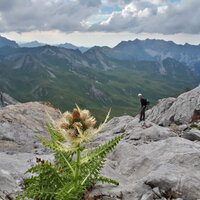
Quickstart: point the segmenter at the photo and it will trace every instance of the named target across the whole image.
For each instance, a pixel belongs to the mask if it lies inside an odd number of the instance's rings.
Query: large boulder
[[[28,103],[18,103],[15,105],[9,105],[0,110],[0,199],[11,199],[16,193],[20,191],[20,184],[23,179],[25,171],[35,162],[36,157],[49,158],[47,159],[54,157],[45,150],[35,136],[38,135],[45,137],[48,137],[46,126],[46,123],[50,120],[49,115],[53,119],[57,119],[60,115],[60,111],[52,107],[36,102],[30,102]]]
[[[25,152],[30,151],[35,148],[38,144],[38,139],[37,141],[36,135],[47,136],[46,123],[50,120],[49,117],[50,115],[54,119],[59,118],[60,114],[59,110],[41,103],[35,102],[31,102],[27,103],[19,103],[15,105],[10,105],[3,108],[5,109],[0,110],[0,145],[1,143],[0,150],[2,151],[11,150],[15,151],[19,150]]]
[[[147,119],[151,121],[160,125],[167,126],[173,123],[178,124],[186,124],[191,122],[194,121],[200,120],[200,86],[199,86],[194,89],[188,92],[186,92],[180,95],[176,98],[170,98],[164,99],[159,101],[158,104],[148,111],[147,112]]]

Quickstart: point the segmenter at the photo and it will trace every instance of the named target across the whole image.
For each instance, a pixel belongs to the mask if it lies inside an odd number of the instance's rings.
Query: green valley
[[[112,49],[103,47],[95,47],[90,49],[86,52],[82,53],[78,50],[74,50],[51,46],[46,46],[31,48],[16,48],[6,47],[0,48],[0,89],[9,94],[20,102],[33,101],[38,101],[49,102],[54,106],[61,109],[62,111],[69,110],[73,107],[76,102],[80,107],[89,109],[97,118],[102,120],[110,108],[112,108],[112,116],[117,116],[126,114],[135,115],[139,109],[139,104],[137,94],[142,93],[151,103],[151,107],[160,98],[171,96],[175,96],[182,92],[194,87],[199,83],[199,76],[194,73],[189,67],[173,58],[166,58],[161,61],[152,59],[150,60],[129,59],[120,57],[118,59],[119,51],[115,55],[112,51]]]

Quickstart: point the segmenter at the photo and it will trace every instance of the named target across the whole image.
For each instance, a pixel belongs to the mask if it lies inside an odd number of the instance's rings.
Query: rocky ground
[[[200,199],[200,131],[196,128],[191,128],[191,123],[198,123],[200,115],[200,86],[193,90],[183,94],[176,98],[168,98],[159,101],[157,105],[147,112],[147,118],[146,122],[138,123],[138,117],[124,116],[111,119],[93,143],[95,145],[100,144],[107,140],[116,136],[120,130],[124,129],[126,134],[113,153],[109,155],[102,173],[119,181],[120,185],[116,187],[109,185],[97,184],[93,190],[85,196],[85,200],[162,200],[171,199],[182,200],[195,200]],[[26,169],[35,162],[35,157],[44,157],[48,159],[52,159],[51,154],[44,150],[36,139],[35,134],[47,136],[45,124],[48,120],[47,113],[55,119],[59,117],[60,113],[55,109],[37,102],[32,102],[24,104],[9,105],[0,110],[0,199],[11,199],[16,193],[20,191],[20,184],[24,176]]]
[[[20,184],[23,178],[24,174],[28,167],[34,163],[37,156],[48,157],[46,158],[53,157],[42,146],[35,136],[38,135],[45,137],[49,137],[48,136],[45,125],[49,122],[49,115],[54,119],[56,119],[60,116],[60,112],[53,108],[43,104],[36,102],[31,102],[29,103],[23,103],[25,104],[18,103],[14,105],[9,105],[0,110],[0,199],[11,199],[20,189]]]
[[[117,180],[121,183],[118,187],[114,187],[106,185],[98,185],[89,195],[93,199],[97,199],[103,195],[104,197],[99,199],[114,200],[120,199],[131,200],[175,199],[196,200],[200,197],[200,192],[198,188],[200,187],[200,143],[197,141],[191,141],[181,137],[180,133],[186,133],[186,130],[182,132],[182,127],[180,127],[179,134],[170,127],[161,127],[149,121],[144,124],[138,123],[138,119],[127,116],[112,119],[107,125],[108,127],[95,142],[100,143],[109,137],[114,137],[114,133],[123,128],[126,130],[126,135],[117,147],[115,151],[109,156],[105,167],[102,173]],[[193,133],[193,130],[188,127],[188,132]],[[196,133],[200,134],[200,131],[194,130]]]

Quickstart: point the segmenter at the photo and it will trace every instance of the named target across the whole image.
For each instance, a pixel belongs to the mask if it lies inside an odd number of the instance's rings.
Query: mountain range
[[[9,46],[7,47],[12,47],[16,48],[20,46],[15,42],[16,41],[10,40],[0,35],[0,49],[2,47]]]
[[[43,46],[47,45],[47,44],[39,42],[36,40],[34,41],[24,43],[20,43],[19,46],[22,47],[26,47],[30,48]]]
[[[74,45],[70,43],[63,43],[65,44],[60,44],[54,45],[52,46],[62,47],[68,49],[74,49],[74,50],[78,49],[83,53],[89,49],[90,48],[85,47],[81,47],[83,46],[79,47]],[[48,45],[48,44],[37,42],[39,41],[31,41],[33,42],[22,43],[18,45],[21,47],[29,47],[27,48],[39,47],[43,46]]]
[[[200,46],[191,45],[187,44],[183,45],[178,45],[174,43],[161,40],[137,40],[131,41],[123,41],[113,48],[95,46],[82,53],[79,49],[71,49],[59,46],[53,46],[45,45],[34,47],[20,47],[13,42],[8,41],[9,45],[3,45],[0,49],[0,89],[22,102],[36,100],[49,102],[62,110],[70,109],[76,103],[81,107],[87,107],[101,119],[111,106],[113,109],[112,113],[116,116],[126,113],[133,114],[137,112],[139,108],[137,93],[143,93],[150,101],[152,105],[160,98],[177,95],[191,88],[200,83]]]

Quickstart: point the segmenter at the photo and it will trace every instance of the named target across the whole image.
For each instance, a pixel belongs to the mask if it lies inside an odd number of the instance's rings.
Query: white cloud
[[[60,30],[65,32],[76,31],[85,31],[85,27],[83,26],[81,22],[89,17],[94,14],[98,12],[100,4],[100,0],[92,1],[94,0],[77,0],[73,1],[53,0],[1,0],[0,3],[0,14],[5,24],[0,23],[0,32],[11,31],[24,32],[28,31],[37,30],[54,30],[52,29]]]
[[[163,14],[167,12],[168,6],[166,5],[164,6],[158,6],[158,9],[157,7],[158,14]]]
[[[165,1],[161,0],[146,0],[149,2],[153,4],[159,5],[163,3]]]
[[[126,6],[125,7],[122,11],[121,14],[124,18],[132,16],[134,17],[136,14],[138,9],[137,8],[134,3],[131,3]]]
[[[151,10],[148,8],[143,9],[145,10],[140,10],[138,13],[138,17],[147,17],[151,15]]]
[[[115,31],[119,32],[124,30],[136,33],[146,32],[153,33],[171,34],[180,33],[185,33],[196,34],[200,33],[199,19],[200,17],[200,1],[193,0],[187,1],[189,0],[183,0],[178,3],[171,3],[168,1],[161,1],[140,0],[136,1],[133,1],[129,4],[124,6],[124,9],[120,12],[111,14],[109,18],[103,22],[98,25],[96,24],[91,27],[91,30],[106,31],[110,32],[111,31]]]
[[[118,32],[125,31],[135,33],[143,33],[141,32],[154,33],[170,34],[181,33],[187,33],[196,34],[200,33],[199,19],[200,17],[200,1],[194,0],[179,0],[175,1],[167,0],[0,0],[0,32],[12,32],[47,31],[56,30],[68,33],[76,31],[83,32],[93,31],[106,32]],[[106,10],[106,13],[100,9],[111,8]]]

